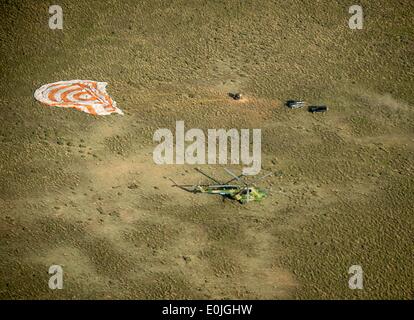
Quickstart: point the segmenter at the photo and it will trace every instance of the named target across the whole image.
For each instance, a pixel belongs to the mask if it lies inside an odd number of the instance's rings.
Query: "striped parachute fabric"
[[[113,113],[117,113],[123,115],[123,113],[120,109],[116,107],[116,102],[106,93],[106,82],[99,82],[88,80],[73,80],[69,81],[61,81],[44,85],[35,91],[34,96],[37,100],[47,105],[66,108],[72,108],[94,115],[108,115]]]

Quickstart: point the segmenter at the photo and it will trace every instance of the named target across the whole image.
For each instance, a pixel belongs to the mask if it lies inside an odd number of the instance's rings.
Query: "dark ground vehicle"
[[[321,112],[325,112],[329,109],[328,108],[327,106],[309,106],[308,111],[312,113],[319,112],[317,113]]]
[[[229,93],[229,96],[235,100],[240,100],[241,98],[241,94],[239,93]]]

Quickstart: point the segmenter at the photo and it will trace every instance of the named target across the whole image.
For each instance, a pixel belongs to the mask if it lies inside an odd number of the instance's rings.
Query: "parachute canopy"
[[[69,81],[63,81],[47,84],[44,85],[35,91],[34,96],[37,100],[49,106],[53,106],[67,108],[72,108],[94,115],[108,115],[113,113],[117,113],[123,115],[123,113],[120,109],[116,107],[116,102],[107,94],[106,89],[107,83],[88,80],[73,80]]]

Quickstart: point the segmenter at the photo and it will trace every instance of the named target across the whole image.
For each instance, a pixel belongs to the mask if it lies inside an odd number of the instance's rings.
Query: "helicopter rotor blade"
[[[272,172],[269,173],[253,181],[252,184],[258,183],[257,182],[262,180],[267,177],[273,174]]]
[[[178,185],[173,179],[169,178],[170,181],[173,182],[173,187],[177,187],[185,191],[190,192],[194,192],[197,186],[198,185]]]
[[[178,185],[177,184],[172,178],[167,178],[172,182],[173,182],[174,185]]]
[[[240,180],[240,178],[245,176],[243,175],[245,174],[242,174],[238,176],[236,180],[236,177],[231,179],[231,180],[226,181],[224,184],[228,184],[234,181],[235,180],[241,181]]]
[[[232,172],[226,168],[223,169],[227,172],[227,173],[233,177],[233,179],[232,179],[228,182],[227,183],[231,182],[232,181],[236,180],[243,184],[247,186],[247,184],[243,181],[241,180],[239,176],[237,176]],[[243,176],[245,175],[240,175]]]
[[[181,185],[178,184],[171,178],[168,179],[173,183],[173,186],[180,187],[191,187],[195,185],[185,185],[181,184]]]
[[[195,190],[195,187],[197,186],[187,185],[173,185],[173,187],[177,187],[183,190],[188,192],[192,192],[192,194]]]
[[[213,178],[202,171],[198,168],[195,168],[195,170],[206,177],[210,179],[216,183],[220,185],[222,184],[222,183]]]

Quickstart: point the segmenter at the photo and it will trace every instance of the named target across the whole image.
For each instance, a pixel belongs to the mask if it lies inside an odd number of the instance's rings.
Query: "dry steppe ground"
[[[350,1],[194,1],[59,1],[64,13],[64,30],[49,30],[48,1],[5,1],[1,1],[0,169],[0,297],[4,299],[158,299],[162,298],[341,299],[413,299],[413,204],[414,196],[413,23],[414,1],[360,0],[365,12],[364,30],[348,29]],[[208,182],[189,165],[154,165],[152,133],[159,128],[175,128],[175,120],[184,120],[187,128],[262,128],[262,172],[273,171],[274,175],[260,184],[271,193],[265,201],[244,206],[212,196],[194,195],[172,187],[169,178],[187,184]],[[108,82],[108,91],[126,114],[96,117],[76,111],[43,106],[32,98],[35,90],[45,83],[75,79],[88,79]],[[313,104],[329,105],[327,114],[309,114],[305,109],[289,110],[282,104],[289,99],[304,99]],[[54,263],[64,267],[64,290],[48,289],[48,267]],[[361,264],[364,272],[364,290],[348,289],[348,267]],[[205,165],[200,168],[221,179],[227,178],[222,166]],[[233,90],[243,92],[245,101],[232,101],[226,94]],[[227,166],[237,172],[242,166]]]

